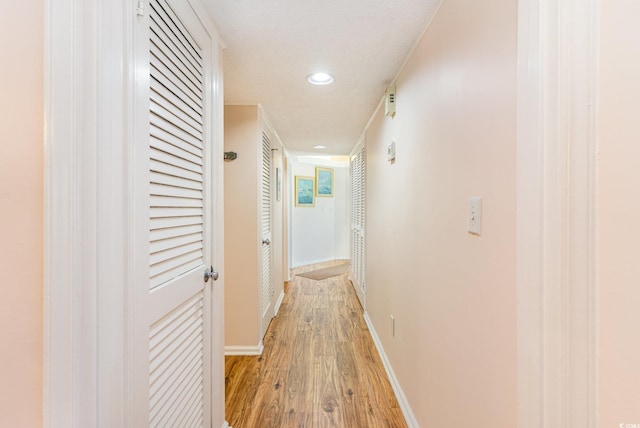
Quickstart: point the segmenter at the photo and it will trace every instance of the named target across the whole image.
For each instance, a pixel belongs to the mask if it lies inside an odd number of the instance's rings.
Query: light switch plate
[[[396,158],[396,145],[395,141],[393,141],[388,145],[387,150],[387,161],[394,161]]]
[[[473,234],[480,235],[481,233],[482,207],[482,197],[470,197],[468,201],[468,232]]]

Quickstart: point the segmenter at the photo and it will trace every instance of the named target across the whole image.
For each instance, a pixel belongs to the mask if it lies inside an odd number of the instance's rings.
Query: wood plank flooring
[[[321,281],[296,276],[286,289],[285,297],[277,317],[272,320],[264,339],[264,351],[262,356],[227,356],[225,361],[226,383],[226,419],[233,428],[278,427],[407,427],[379,356],[363,318],[363,312],[347,274]],[[297,273],[331,266],[332,262],[300,268]]]

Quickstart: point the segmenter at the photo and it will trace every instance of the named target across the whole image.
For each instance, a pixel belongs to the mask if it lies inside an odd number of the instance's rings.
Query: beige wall
[[[236,151],[239,157],[230,163],[225,161],[225,346],[256,347],[261,340],[259,312],[260,270],[261,259],[258,244],[262,238],[258,213],[259,205],[259,166],[261,162],[262,140],[260,136],[263,129],[269,129],[264,113],[258,105],[248,106],[225,106],[225,151]],[[273,189],[272,218],[272,253],[273,261],[271,275],[274,286],[274,304],[283,291],[284,282],[283,259],[284,246],[283,211],[284,196],[279,202],[275,200],[275,189]],[[276,168],[283,168],[282,160],[284,147],[275,135],[271,135],[271,146],[275,150],[272,165],[272,173],[274,177]]]
[[[600,427],[618,427],[621,423],[640,424],[640,251],[638,247],[640,240],[640,148],[640,30],[637,19],[640,15],[640,3],[636,0],[609,0],[601,2],[601,24],[599,108],[599,267],[599,313],[600,317],[599,340],[599,406]]]
[[[35,0],[24,2],[5,1],[0,3],[0,47],[2,92],[0,99],[0,323],[0,427],[37,427],[42,425],[43,279],[43,122],[43,1]]]
[[[379,110],[366,134],[367,150],[367,310],[420,426],[431,427],[471,426],[481,428],[516,427],[516,288],[515,279],[516,77],[516,0],[490,0],[482,2],[446,0],[397,81],[397,117],[390,119]],[[483,197],[482,237],[467,234],[467,199],[471,196]],[[386,162],[386,146],[393,140],[397,142],[397,163]],[[396,320],[395,339],[391,334],[391,314]]]
[[[238,153],[238,158],[231,162],[225,162],[225,346],[242,346],[257,345],[259,341],[258,298],[258,282],[259,269],[257,244],[259,237],[257,208],[258,200],[258,153],[257,149],[258,139],[258,106],[225,106],[225,151],[234,151]]]

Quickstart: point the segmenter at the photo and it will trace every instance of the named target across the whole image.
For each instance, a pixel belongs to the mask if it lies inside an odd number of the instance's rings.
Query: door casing
[[[134,232],[129,209],[132,177],[129,173],[133,135],[132,116],[134,101],[140,92],[135,83],[135,70],[132,65],[137,2],[122,0],[107,2],[92,0],[45,0],[45,261],[43,426],[49,427],[132,426],[129,387],[130,373],[131,326],[127,324],[131,309],[130,287],[133,276],[129,237]],[[223,156],[222,41],[200,0],[188,0],[212,38],[214,71],[211,87],[214,101],[210,119],[214,124],[212,163],[218,166],[214,180],[221,185],[214,194],[213,227],[217,230],[212,247],[220,278],[213,289],[212,347],[213,351],[212,426],[224,426],[223,291],[224,287],[222,166]]]

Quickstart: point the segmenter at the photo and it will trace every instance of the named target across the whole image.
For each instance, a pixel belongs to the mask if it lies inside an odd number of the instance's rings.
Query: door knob
[[[214,270],[212,266],[206,270],[204,274],[204,281],[207,282],[211,277],[215,282],[219,277],[219,273],[215,270]]]
[[[271,243],[272,242],[268,239],[263,239],[262,242],[262,244],[270,245]]]

